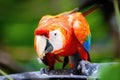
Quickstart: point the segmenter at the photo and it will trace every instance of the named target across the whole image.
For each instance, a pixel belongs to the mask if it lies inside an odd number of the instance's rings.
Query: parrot
[[[70,68],[73,68],[79,65],[79,62],[83,60],[89,62],[90,62],[90,55],[89,57],[90,52],[91,38],[91,34],[90,30],[89,25],[83,14],[80,12],[78,12],[74,10],[72,11],[65,12],[55,15],[47,15],[43,16],[39,22],[38,26],[35,30],[34,32],[35,36],[34,39],[34,45],[36,52],[38,55],[38,56],[43,62],[45,64],[48,66],[49,70],[53,70],[55,65],[56,61],[62,62],[64,65],[64,67],[69,60],[69,64]],[[64,57],[64,61],[60,59],[60,57]]]

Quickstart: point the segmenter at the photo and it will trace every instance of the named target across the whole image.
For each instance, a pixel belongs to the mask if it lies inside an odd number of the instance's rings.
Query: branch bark
[[[14,79],[15,80],[19,80],[28,79],[37,80],[35,79],[39,80],[37,79],[44,80],[56,79],[54,80],[59,79],[64,79],[62,80],[67,79],[76,79],[74,80],[79,79],[79,80],[83,79],[81,80],[93,79],[97,79],[100,77],[95,75],[98,74],[99,74],[99,70],[102,66],[109,65],[110,66],[116,64],[115,62],[110,62],[112,63],[92,63],[92,66],[97,65],[98,68],[96,68],[95,72],[88,76],[84,75],[76,75],[76,72],[75,74],[73,69],[67,69],[57,70],[53,70],[49,72],[46,74],[41,74],[41,72],[39,71],[27,72],[15,74],[13,74],[7,75],[10,77]],[[8,79],[4,76],[0,76],[0,80],[6,80]]]

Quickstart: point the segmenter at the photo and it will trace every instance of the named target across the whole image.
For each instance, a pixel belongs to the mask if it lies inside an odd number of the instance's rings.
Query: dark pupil
[[[58,33],[53,34],[56,36],[57,34]]]

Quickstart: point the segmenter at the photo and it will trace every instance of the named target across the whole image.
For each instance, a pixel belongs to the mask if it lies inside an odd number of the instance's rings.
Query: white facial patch
[[[53,51],[61,49],[63,45],[63,41],[62,32],[61,34],[60,30],[55,30],[50,32],[49,41],[52,45],[53,47]]]
[[[43,36],[35,36],[36,40],[36,49],[38,56],[42,59],[45,55],[44,51],[46,46],[46,38]]]

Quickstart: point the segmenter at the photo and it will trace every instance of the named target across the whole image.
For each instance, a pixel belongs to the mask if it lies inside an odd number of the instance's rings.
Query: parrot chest
[[[63,49],[62,48],[60,53],[57,54],[60,56],[70,56],[76,53],[78,49],[79,44],[80,44],[77,39],[73,36],[71,40],[66,42],[68,43],[65,45]]]

